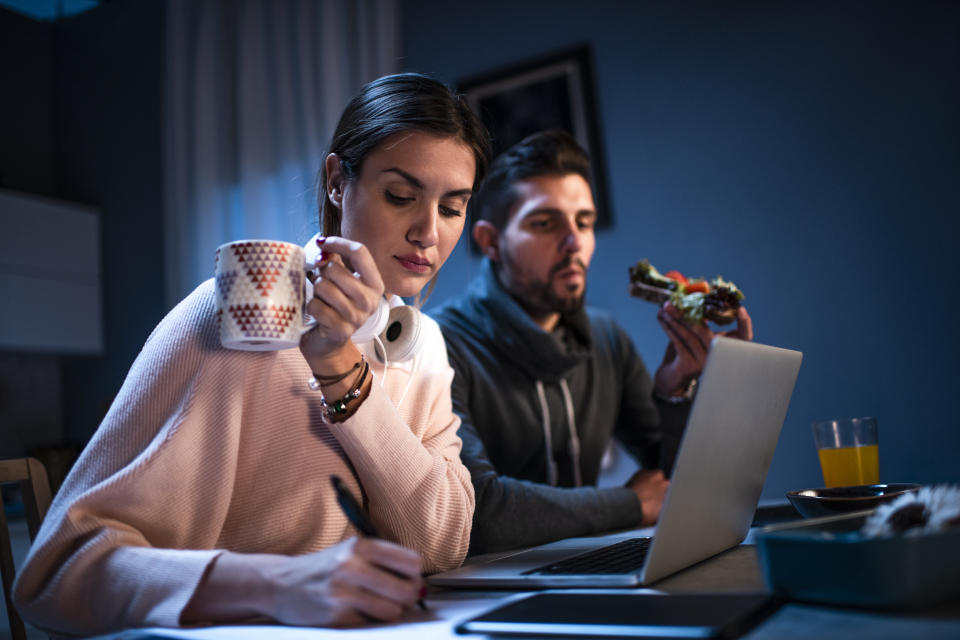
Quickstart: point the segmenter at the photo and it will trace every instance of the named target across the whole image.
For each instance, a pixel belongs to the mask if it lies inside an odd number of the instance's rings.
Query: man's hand
[[[670,484],[661,470],[640,470],[633,475],[625,485],[635,492],[642,505],[643,515],[640,526],[646,527],[655,525],[659,517],[663,504],[666,492]]]
[[[735,329],[720,333],[719,335],[740,339],[752,342],[753,336],[752,320],[744,306],[740,306],[737,311],[737,325]]]
[[[737,325],[735,329],[720,333],[714,333],[705,322],[690,325],[684,321],[681,312],[667,301],[658,312],[658,320],[670,339],[662,362],[656,371],[654,381],[657,392],[662,396],[679,395],[685,391],[691,379],[699,377],[703,370],[709,350],[710,343],[715,335],[719,335],[752,341],[753,336],[752,321],[745,307],[739,307],[737,313]]]

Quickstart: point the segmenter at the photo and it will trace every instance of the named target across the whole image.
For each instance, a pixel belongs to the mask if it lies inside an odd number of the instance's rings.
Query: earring
[[[342,196],[342,186],[338,183],[333,183],[328,189],[328,198],[335,204],[339,206],[341,204]]]

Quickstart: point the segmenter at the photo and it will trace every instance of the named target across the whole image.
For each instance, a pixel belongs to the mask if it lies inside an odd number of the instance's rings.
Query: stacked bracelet
[[[369,371],[369,365],[364,357],[362,360],[362,369],[360,374],[350,390],[342,397],[338,400],[332,402],[328,402],[325,395],[321,394],[321,415],[324,422],[329,423],[334,422],[333,417],[345,416],[351,407],[347,406],[361,395],[363,385]]]
[[[331,385],[341,381],[351,374],[355,370],[359,368],[365,363],[365,358],[361,355],[361,360],[355,363],[350,369],[343,373],[330,376],[323,376],[313,373],[313,377],[308,380],[308,385],[311,390],[316,391],[321,390],[323,384]]]

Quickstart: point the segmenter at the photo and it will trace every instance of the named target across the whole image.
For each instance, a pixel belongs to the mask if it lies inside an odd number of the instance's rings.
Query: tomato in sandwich
[[[671,270],[662,275],[666,277],[674,280],[684,285],[688,284],[688,279],[680,272],[675,270]]]
[[[710,286],[705,280],[699,280],[698,281],[690,282],[684,284],[683,289],[684,293],[703,293],[705,294],[710,292]]]

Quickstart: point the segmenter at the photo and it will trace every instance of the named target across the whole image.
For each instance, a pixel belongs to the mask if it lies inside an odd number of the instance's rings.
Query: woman
[[[384,77],[365,86],[343,112],[321,174],[321,250],[310,311],[318,326],[305,335],[298,350],[255,353],[226,350],[220,346],[210,280],[181,302],[151,334],[102,424],[55,499],[14,588],[19,610],[35,625],[54,632],[87,635],[136,626],[170,626],[261,619],[296,625],[341,625],[399,618],[423,593],[422,573],[458,566],[467,551],[474,500],[470,479],[459,459],[460,442],[448,392],[452,376],[438,326],[424,316],[421,321],[426,344],[413,367],[391,366],[388,375],[368,344],[362,350],[349,340],[386,294],[393,306],[402,303],[396,296],[416,296],[447,259],[463,228],[467,201],[485,173],[489,151],[485,130],[461,98],[439,83],[417,73]],[[362,494],[371,519],[383,539],[359,539],[338,506],[329,475],[338,474],[356,497]]]

